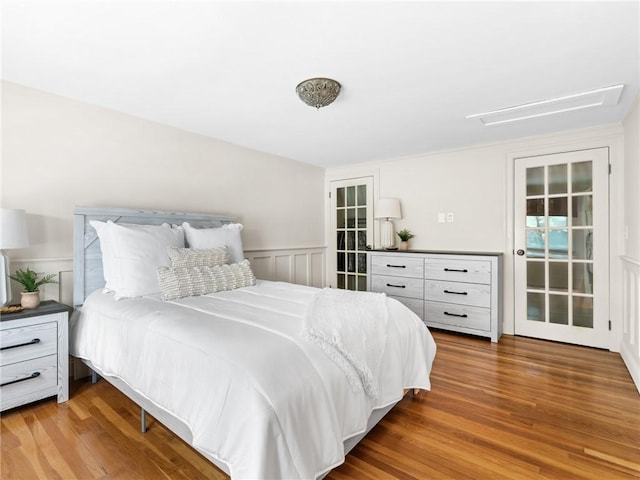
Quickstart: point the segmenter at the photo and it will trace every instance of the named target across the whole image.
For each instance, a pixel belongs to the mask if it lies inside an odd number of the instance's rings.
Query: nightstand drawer
[[[57,356],[56,354],[0,367],[0,389],[1,409],[4,410],[31,401],[50,396],[56,395],[58,391],[57,382]]]
[[[483,307],[490,307],[491,303],[491,285],[468,283],[425,280],[425,300]]]
[[[425,301],[425,315],[424,319],[427,324],[434,324],[437,328],[437,324],[460,327],[483,331],[490,331],[491,327],[491,309],[468,306]]]
[[[450,281],[489,284],[491,283],[491,264],[489,261],[473,260],[462,260],[454,259],[450,260],[442,259],[427,259],[425,262],[425,278],[430,279],[436,279]]]
[[[7,329],[0,331],[0,365],[3,366],[32,359],[49,355],[56,354],[57,350],[57,322],[49,322]]]
[[[371,257],[371,270],[373,275],[386,275],[417,278],[424,278],[424,260],[421,258],[415,258],[398,255],[376,255]]]
[[[424,291],[424,280],[421,278],[408,278],[389,276],[375,275],[371,277],[371,291],[378,292],[383,292],[390,296],[411,297],[409,298],[423,299]]]

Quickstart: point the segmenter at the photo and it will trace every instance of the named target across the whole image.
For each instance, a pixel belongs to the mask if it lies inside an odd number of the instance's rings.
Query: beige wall
[[[257,250],[324,246],[323,169],[287,159],[255,151],[119,113],[17,85],[2,82],[2,140],[1,203],[3,207],[24,209],[28,212],[29,231],[32,245],[29,249],[10,251],[13,259],[70,258],[72,254],[72,214],[74,206],[109,206],[231,214],[246,226],[243,236],[245,248]]]
[[[620,353],[640,393],[640,97],[623,121],[624,133],[624,149],[625,153],[624,168],[624,187],[622,191],[623,201],[623,224],[624,230],[622,254],[619,259],[620,265],[619,280],[620,292],[618,296],[620,305],[618,315],[622,320],[622,337]]]
[[[624,185],[624,219],[625,233],[624,254],[633,259],[640,261],[640,98],[635,105],[627,115],[623,123],[624,131],[624,143],[625,155],[624,170],[625,174]]]
[[[379,197],[401,198],[403,218],[395,222],[398,229],[407,228],[417,235],[412,241],[412,248],[420,249],[493,251],[501,252],[504,248],[504,210],[506,187],[504,180],[504,153],[495,148],[478,148],[466,150],[419,156],[380,166]],[[453,213],[454,221],[450,223],[438,223],[438,213]]]

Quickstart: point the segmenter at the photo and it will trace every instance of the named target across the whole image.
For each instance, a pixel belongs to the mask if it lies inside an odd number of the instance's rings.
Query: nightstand
[[[69,379],[68,374],[68,315],[71,307],[52,301],[44,301],[38,308],[0,315],[0,412],[5,410],[48,397],[57,395],[58,403],[68,400]]]

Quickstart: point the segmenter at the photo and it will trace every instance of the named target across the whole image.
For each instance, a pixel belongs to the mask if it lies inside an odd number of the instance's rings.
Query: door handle
[[[525,253],[525,251],[521,249],[518,249],[517,252],[516,252],[518,256],[523,256]]]

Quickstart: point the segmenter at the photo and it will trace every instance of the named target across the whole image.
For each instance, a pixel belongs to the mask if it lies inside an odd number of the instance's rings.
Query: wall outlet
[[[449,223],[454,222],[454,213],[452,212],[448,212],[446,215],[446,221]]]
[[[438,223],[445,223],[445,213],[441,212],[442,213],[438,213],[437,217],[438,219]]]

